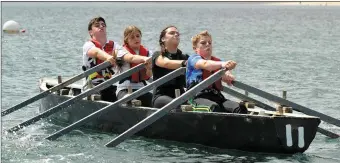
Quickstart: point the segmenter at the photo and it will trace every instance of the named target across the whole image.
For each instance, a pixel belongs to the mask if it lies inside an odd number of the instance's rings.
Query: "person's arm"
[[[113,65],[115,65],[115,53],[113,53],[113,56],[98,48],[94,46],[92,46],[92,48],[91,46],[87,52],[88,57],[95,58],[105,61],[107,60],[108,61]]]
[[[207,60],[201,59],[196,62],[195,67],[197,69],[202,69],[210,71],[212,71],[223,68],[228,68],[230,70],[234,69],[236,65],[236,62],[232,61],[228,61],[224,62],[220,61]]]
[[[147,57],[138,55],[134,55],[128,52],[129,53],[127,53],[123,56],[123,60],[126,62],[131,63],[145,63],[146,65],[145,64],[146,72],[146,76],[147,74],[150,78],[152,75],[152,59],[151,57]]]
[[[153,75],[152,70],[152,68],[146,68],[146,75],[150,77]]]
[[[185,61],[187,60],[171,60],[166,57],[162,56],[164,55],[160,55],[156,58],[156,62],[155,62],[157,66],[169,69],[175,69],[185,66],[187,62]]]
[[[222,62],[218,61],[207,60],[203,59],[200,59],[196,62],[195,67],[197,69],[202,69],[210,71],[212,71],[222,68]]]
[[[123,60],[126,62],[131,63],[143,63],[148,61],[149,59],[149,57],[142,56],[138,55],[134,55],[128,52],[123,56]]]
[[[148,57],[151,58],[151,62],[145,66],[146,70],[146,75],[150,77],[153,75],[152,70],[152,59],[153,53],[150,49],[148,52]]]
[[[124,48],[120,45],[116,43],[115,42],[115,47],[117,55],[117,57],[122,58],[125,62],[132,63],[140,63],[151,62],[151,59],[150,61],[149,57],[142,56],[138,55],[134,55],[129,52]]]

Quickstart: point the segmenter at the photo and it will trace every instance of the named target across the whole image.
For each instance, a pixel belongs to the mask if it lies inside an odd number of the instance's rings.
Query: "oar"
[[[178,69],[147,85],[140,89],[139,89],[131,94],[130,95],[118,100],[115,102],[99,110],[94,112],[89,115],[66,127],[62,129],[47,137],[45,138],[49,140],[54,140],[63,135],[71,131],[76,128],[81,126],[86,123],[98,117],[98,115],[102,114],[106,114],[109,110],[113,110],[117,108],[118,108],[119,104],[127,102],[132,100],[146,93],[154,88],[159,86],[172,79],[178,76],[179,76],[185,72],[185,68],[183,67]]]
[[[324,121],[337,126],[340,127],[340,120],[321,113],[310,109],[295,103],[279,97],[268,93],[253,87],[242,83],[238,81],[233,81],[233,85],[238,88],[245,90],[254,94],[265,98],[271,101],[272,101],[288,106],[290,106],[295,110],[299,111],[308,115],[317,116],[315,117],[320,117],[320,119]]]
[[[21,123],[18,125],[8,130],[8,132],[11,132],[16,131],[22,128],[40,120],[40,119],[45,118],[51,115],[52,114],[57,112],[83,98],[100,91],[117,82],[132,75],[133,73],[137,72],[143,68],[144,68],[145,64],[144,63],[136,66],[123,73],[116,76],[114,76],[110,79],[98,85],[93,88],[86,91],[64,102],[59,104],[32,118],[26,121]]]
[[[224,92],[229,94],[242,100],[246,100],[249,101],[254,102],[256,106],[260,107],[266,110],[276,111],[276,109],[266,104],[256,100],[250,97],[238,92],[226,87],[227,86],[223,86],[223,90]],[[339,138],[340,136],[340,135],[327,130],[322,128],[318,127],[318,132],[331,138]]]
[[[165,115],[172,109],[176,107],[186,101],[190,98],[194,96],[202,90],[207,87],[220,78],[224,74],[226,70],[225,69],[221,70],[220,70],[212,75],[202,82],[190,89],[180,96],[176,98],[166,105],[160,109],[154,112],[149,116],[132,127],[109,142],[104,146],[109,147],[114,147],[116,146],[134,134],[148,126],[153,123],[157,120],[161,118]]]
[[[1,112],[1,117],[2,117],[21,108],[42,98],[47,96],[49,94],[59,90],[91,74],[107,67],[111,65],[112,64],[108,61],[105,62],[90,69],[86,71],[63,82],[51,88],[50,89],[40,93],[40,94],[34,96],[8,109]]]
[[[223,86],[223,90],[224,92],[229,94],[237,98],[248,101],[254,102],[256,106],[258,106],[266,110],[276,111],[276,109],[266,104],[252,98],[248,96],[244,95],[243,94],[233,90],[225,86]]]

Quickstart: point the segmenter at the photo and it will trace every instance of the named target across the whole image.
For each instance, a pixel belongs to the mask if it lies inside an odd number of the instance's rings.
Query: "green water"
[[[214,54],[222,58],[235,60],[238,64],[234,74],[238,80],[281,97],[282,90],[287,90],[289,100],[336,118],[340,119],[340,59],[339,55],[340,25],[340,7],[322,6],[267,6],[258,4],[198,3],[137,3],[109,2],[105,3],[75,2],[21,2],[13,3],[3,1],[1,7],[2,25],[8,20],[16,20],[27,32],[17,35],[2,34],[1,79],[1,108],[6,109],[38,93],[38,80],[43,77],[72,76],[81,73],[82,45],[88,39],[87,24],[92,17],[100,15],[106,19],[109,38],[122,43],[124,28],[129,25],[137,25],[143,31],[143,44],[153,50],[158,50],[158,35],[165,26],[172,24],[177,26],[181,34],[180,49],[186,52],[192,52],[190,38],[195,34],[206,29],[213,35]],[[162,140],[152,140],[139,137],[134,137],[121,144],[116,148],[107,148],[103,146],[116,135],[76,130],[55,141],[48,141],[43,138],[62,128],[42,120],[14,134],[5,133],[5,130],[38,114],[39,102],[36,102],[19,111],[2,118],[1,155],[2,162],[38,163],[43,162],[96,162],[100,163],[107,162],[340,162],[340,139],[331,140],[318,133],[307,151],[303,154],[285,155],[254,153],[205,147]],[[323,122],[320,126],[340,134],[340,129]],[[265,103],[273,105],[272,102],[262,99]]]

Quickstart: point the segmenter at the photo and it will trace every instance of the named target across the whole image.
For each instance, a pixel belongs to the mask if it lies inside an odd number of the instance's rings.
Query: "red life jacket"
[[[104,49],[101,44],[96,40],[92,39],[91,41],[95,44],[96,47],[103,50],[107,53],[111,55],[112,55],[114,45],[114,41],[110,40],[109,41],[107,44],[106,43]],[[103,61],[97,58],[96,61],[96,65],[98,65],[105,61]]]
[[[96,40],[92,39],[91,42],[93,42],[96,47],[103,50],[107,53],[111,55],[112,55],[113,50],[114,46],[114,41],[110,40],[109,40],[108,44],[107,42],[104,47]],[[101,71],[97,72],[94,73],[89,76],[90,80],[99,79],[103,79],[101,78],[108,79],[112,77],[112,73],[106,68]],[[94,64],[90,64],[93,65],[91,68],[104,62],[105,61],[98,59],[100,58],[95,58]]]
[[[220,91],[222,91],[222,78],[221,78],[217,80],[214,83],[208,87],[209,88],[214,88]],[[211,72],[207,70],[202,70],[202,76],[203,80],[204,80],[214,73],[218,71],[219,70],[216,70]],[[211,60],[216,61],[221,61],[220,59],[213,56],[211,56]],[[201,56],[203,59],[205,58]],[[215,87],[212,86],[214,85]]]
[[[137,72],[133,74],[132,73],[131,80],[132,82],[137,83],[144,81],[142,80],[146,80],[150,79],[149,75],[148,77],[146,73],[146,68],[143,68],[143,69],[138,72]],[[143,56],[148,57],[148,51],[144,46],[140,45],[139,51],[139,55]],[[133,50],[125,44],[123,47],[132,54],[135,55],[136,55],[135,51]],[[141,63],[130,63],[130,68],[137,66],[137,65]]]

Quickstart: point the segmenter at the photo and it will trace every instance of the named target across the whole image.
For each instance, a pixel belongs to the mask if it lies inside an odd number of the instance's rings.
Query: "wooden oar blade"
[[[47,96],[49,94],[59,90],[81,79],[95,72],[105,68],[111,65],[110,62],[107,61],[90,69],[80,74],[73,77],[68,80],[57,85],[35,96],[31,97],[31,98],[20,103],[8,109],[1,112],[1,117],[2,117],[9,114],[38,100],[42,98]]]
[[[151,90],[155,87],[157,87],[172,79],[177,77],[185,72],[185,68],[180,68],[153,82],[134,92],[128,96],[125,97],[97,111],[93,113],[64,128],[63,129],[58,131],[47,137],[45,138],[49,140],[54,140],[78,127],[79,127],[95,118],[100,114],[104,114],[108,111],[117,108],[118,105],[122,103],[127,102],[140,96],[146,93]]]
[[[165,115],[172,109],[183,103],[189,99],[190,98],[194,96],[202,90],[207,87],[220,78],[225,72],[225,70],[220,70],[216,73],[215,73],[211,76],[202,82],[198,84],[177,98],[160,109],[156,111],[146,118],[129,129],[123,133],[118,136],[114,139],[106,144],[105,146],[108,147],[114,147],[116,146],[125,140],[139,131],[150,125]]]
[[[299,111],[308,115],[317,116],[315,117],[320,117],[320,119],[324,121],[337,126],[340,127],[340,120],[321,113],[310,109],[295,103],[282,98],[268,93],[261,90],[248,85],[242,83],[238,81],[233,81],[233,85],[236,87],[247,91],[272,101],[285,105],[293,107],[293,109]]]
[[[117,82],[126,78],[137,72],[142,69],[145,65],[143,64],[139,64],[131,69],[108,80],[98,85],[93,88],[86,91],[66,101],[57,105],[34,117],[26,121],[19,124],[20,125],[15,126],[8,130],[6,131],[10,132],[13,132],[18,130],[24,127],[34,123],[55,113],[70,105],[83,98],[102,90]]]

